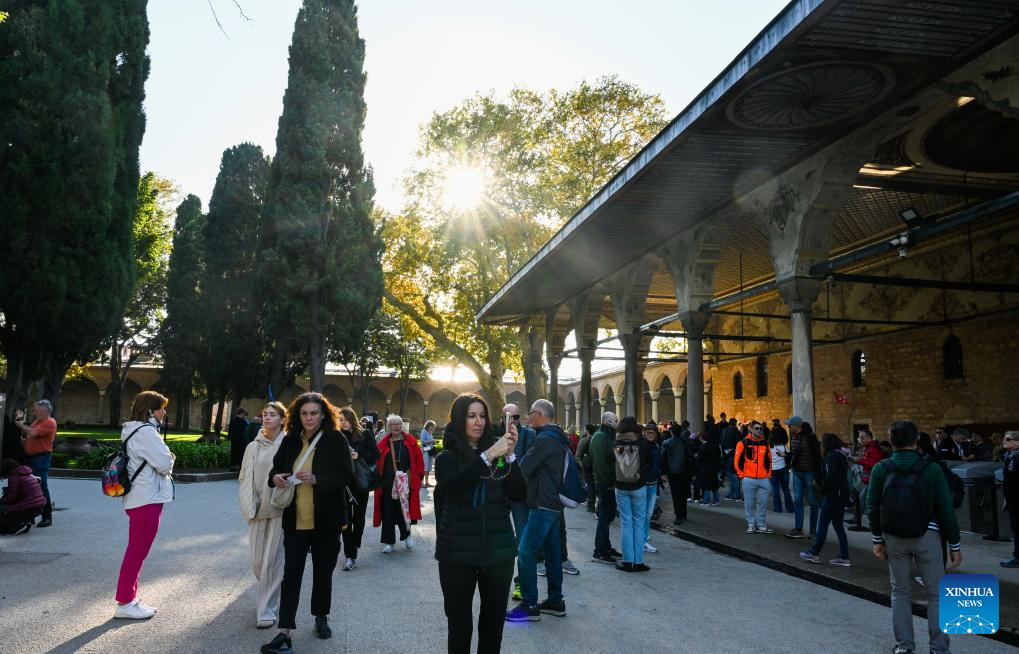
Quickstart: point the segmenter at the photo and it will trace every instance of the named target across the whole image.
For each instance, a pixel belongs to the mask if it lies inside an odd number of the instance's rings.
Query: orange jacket
[[[736,446],[734,457],[734,463],[739,478],[749,477],[759,479],[771,477],[772,466],[769,446],[763,439],[758,441],[748,437],[741,440]]]

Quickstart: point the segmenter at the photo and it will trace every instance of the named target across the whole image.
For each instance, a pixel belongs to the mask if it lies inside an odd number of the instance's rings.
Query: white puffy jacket
[[[123,506],[125,510],[156,503],[167,503],[173,500],[173,484],[171,475],[174,462],[174,456],[163,441],[156,420],[146,422],[130,421],[124,425],[121,436],[122,442],[135,432],[127,446],[127,451],[129,458],[127,469],[129,479],[145,461],[145,466],[131,484],[131,489],[123,498]]]

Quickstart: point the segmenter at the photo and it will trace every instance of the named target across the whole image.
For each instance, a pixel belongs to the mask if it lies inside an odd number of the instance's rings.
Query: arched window
[[[962,344],[959,338],[954,335],[950,335],[945,341],[943,347],[943,355],[944,379],[960,379],[964,376]]]
[[[768,364],[767,357],[762,355],[757,357],[756,362],[757,397],[765,397],[768,393]]]
[[[854,388],[866,387],[866,375],[867,371],[865,354],[862,350],[858,350],[853,353],[852,360],[852,379]]]
[[[793,380],[791,364],[786,366],[786,378],[787,394],[791,395],[793,392]]]
[[[733,397],[735,400],[739,400],[743,398],[742,374],[737,371],[733,377]]]

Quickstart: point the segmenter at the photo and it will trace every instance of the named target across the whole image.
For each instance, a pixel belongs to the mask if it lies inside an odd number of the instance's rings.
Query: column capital
[[[427,407],[429,404],[429,400],[423,400],[423,406]]]
[[[651,399],[656,401],[660,397],[661,393],[661,391],[650,391],[650,395]]]
[[[692,310],[678,314],[681,321],[687,334],[687,339],[701,339],[707,326],[708,321],[710,318],[710,311]]]
[[[789,307],[791,313],[811,313],[813,304],[819,295],[821,280],[807,277],[792,277],[778,281],[778,288],[783,299]]]
[[[581,348],[578,352],[579,357],[582,362],[590,364],[594,360],[596,352],[596,348]]]

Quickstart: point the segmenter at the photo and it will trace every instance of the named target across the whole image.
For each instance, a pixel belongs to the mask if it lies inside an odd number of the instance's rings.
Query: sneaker
[[[538,576],[545,577],[547,573],[545,563],[543,562],[539,562],[536,567]]]
[[[773,534],[774,530],[770,528],[765,525],[756,527],[756,532],[766,534]]]
[[[613,548],[610,548],[609,554],[617,559],[621,559],[623,555],[622,554],[622,553],[617,550]]]
[[[256,629],[266,629],[270,628],[275,624],[275,620],[256,620]]]
[[[387,544],[383,547],[382,552],[384,554],[390,554],[394,552],[394,548],[392,544]]]
[[[540,621],[541,617],[541,612],[537,606],[531,607],[522,601],[515,608],[506,613],[506,620],[510,622],[533,622]]]
[[[49,516],[41,520],[36,525],[37,528],[44,528],[52,526],[52,520]]]
[[[804,533],[803,533],[802,529],[793,528],[784,534],[786,538],[797,539],[804,539],[805,537]]]
[[[566,606],[563,600],[556,602],[547,599],[540,603],[538,607],[539,612],[552,615],[559,617],[564,617],[566,614]]]
[[[579,575],[580,571],[569,559],[562,561],[562,569],[565,574],[572,575]]]
[[[752,534],[756,533],[756,529],[754,525],[749,525],[746,532],[748,534]]]
[[[617,558],[609,554],[594,553],[591,558],[591,562],[598,562],[608,564],[613,564],[617,563]]]
[[[829,563],[831,565],[845,567],[851,567],[851,561],[847,558],[837,557],[830,560]]]
[[[413,536],[408,536],[405,542],[405,546],[407,550],[412,550],[416,547],[416,543]]]
[[[676,526],[680,526],[685,523],[685,519],[677,518],[671,523]]]
[[[293,654],[292,643],[291,637],[282,633],[278,633],[274,639],[268,643],[261,646],[260,651],[263,654]]]
[[[158,608],[150,606],[144,603],[140,599],[136,599],[135,602],[137,605],[143,609],[151,611],[154,614],[158,612]]]
[[[626,572],[634,572],[634,566],[632,562],[618,561],[615,565],[615,569]]]
[[[806,562],[816,564],[820,564],[820,560],[819,556],[809,551],[803,551],[799,553],[799,557]]]
[[[356,566],[356,559],[347,558],[344,562],[341,568],[344,571],[352,571]]]
[[[116,619],[123,619],[144,620],[153,617],[154,611],[140,607],[136,601],[131,602],[123,605],[118,604],[113,617]]]
[[[28,523],[22,523],[10,534],[15,536],[20,535],[26,534],[30,532],[32,525]]]
[[[514,601],[518,601],[522,600],[522,594],[519,582],[514,584],[514,589],[512,594],[512,598]]]
[[[323,639],[329,639],[332,635],[332,631],[330,627],[326,616],[315,616],[315,631],[318,638]]]
[[[653,545],[648,542],[646,542],[643,547],[644,551],[650,553],[657,553],[658,550]]]
[[[1006,568],[1019,568],[1019,559],[1015,558],[1012,558],[998,562],[1000,566]]]
[[[893,654],[914,654],[913,650],[900,645],[896,645],[893,649]]]
[[[650,567],[643,563],[634,563],[633,566],[633,572],[645,572],[650,571]]]

